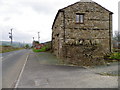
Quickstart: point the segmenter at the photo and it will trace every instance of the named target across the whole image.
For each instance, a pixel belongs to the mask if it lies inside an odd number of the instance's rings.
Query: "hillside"
[[[23,43],[17,42],[13,42],[12,46],[15,47],[22,47],[26,45],[27,44],[29,44],[31,47],[31,44],[29,43]],[[8,46],[12,44],[8,41],[0,41],[0,45],[4,46]]]

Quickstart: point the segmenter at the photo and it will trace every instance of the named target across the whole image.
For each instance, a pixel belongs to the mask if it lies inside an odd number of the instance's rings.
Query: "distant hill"
[[[17,42],[13,42],[12,46],[15,47],[22,47],[26,45],[27,44],[30,46],[32,45],[30,43],[23,43]],[[0,41],[0,45],[7,46],[11,45],[11,42],[7,41]]]

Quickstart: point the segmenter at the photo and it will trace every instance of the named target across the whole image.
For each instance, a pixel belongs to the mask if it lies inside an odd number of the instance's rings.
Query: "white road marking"
[[[17,80],[14,88],[17,88],[21,78],[23,72],[27,61],[29,56],[29,53],[27,56],[24,64],[22,70],[21,70]]]

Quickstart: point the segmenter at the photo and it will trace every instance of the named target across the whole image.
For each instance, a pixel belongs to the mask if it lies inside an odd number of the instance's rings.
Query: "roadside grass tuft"
[[[120,52],[114,52],[110,54],[106,56],[105,55],[105,60],[109,62],[111,62],[120,61]]]

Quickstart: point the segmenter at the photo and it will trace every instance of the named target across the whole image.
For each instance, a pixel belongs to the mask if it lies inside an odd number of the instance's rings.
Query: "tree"
[[[117,48],[120,49],[120,31],[115,31],[115,35],[113,39],[116,41]]]
[[[27,49],[30,47],[27,43],[25,46],[26,50]]]
[[[115,31],[115,34],[114,39],[118,42],[120,42],[120,31]]]

